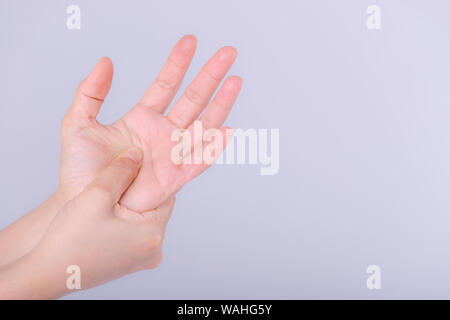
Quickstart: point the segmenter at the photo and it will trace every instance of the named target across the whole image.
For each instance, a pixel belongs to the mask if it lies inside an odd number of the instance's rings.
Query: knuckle
[[[163,241],[163,235],[159,233],[154,233],[156,234],[151,234],[147,239],[147,244],[145,249],[146,249],[147,254],[150,254],[161,249]]]
[[[203,105],[207,103],[208,102],[206,98],[197,90],[193,88],[188,88],[185,92],[185,96],[187,100],[188,100],[195,105]]]
[[[177,82],[168,80],[161,77],[158,77],[155,81],[156,84],[160,87],[164,89],[170,90],[174,90],[177,88],[178,84]]]
[[[143,267],[149,270],[154,269],[161,265],[162,261],[162,254],[161,250],[156,253],[153,254],[153,256],[146,260]]]
[[[221,110],[223,112],[228,112],[228,111],[230,108],[229,104],[227,104],[222,101],[217,101],[220,99],[216,99],[215,104],[218,110]]]
[[[169,117],[171,121],[176,127],[181,128],[182,128],[185,121],[184,121],[182,116],[173,109],[174,110],[169,113]]]
[[[152,247],[157,248],[161,248],[163,244],[164,237],[162,233],[157,233],[153,235],[150,240],[151,244]]]
[[[138,255],[143,258],[147,259],[152,256],[157,252],[161,250],[163,241],[163,234],[159,233],[154,233],[148,234],[148,230],[147,229],[147,234],[144,234],[138,242],[136,249]]]
[[[204,68],[200,71],[205,73],[204,74],[212,80],[216,82],[220,82],[222,78],[220,75],[215,75],[211,70],[207,68]]]

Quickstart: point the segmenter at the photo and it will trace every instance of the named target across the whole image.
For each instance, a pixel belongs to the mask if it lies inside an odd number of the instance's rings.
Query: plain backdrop
[[[1,142],[0,227],[4,227],[38,205],[57,188],[58,175],[60,122],[70,104],[76,87],[102,56],[110,56],[115,66],[113,85],[99,118],[102,123],[111,123],[134,105],[153,80],[175,42],[184,34],[195,34],[198,39],[198,50],[186,79],[190,81],[203,64],[221,45],[234,45],[240,55],[230,73],[240,75],[244,79],[243,90],[227,122],[233,128],[280,128],[280,172],[273,176],[260,176],[258,165],[217,165],[181,190],[166,236],[163,263],[158,269],[134,274],[93,289],[71,295],[68,299],[277,298],[450,298],[450,3],[446,0],[375,0],[209,1],[205,0],[177,1],[86,1],[26,1],[0,0],[0,136]],[[373,264],[381,266],[382,290],[368,290],[366,268]],[[366,28],[367,6],[378,4],[382,11],[380,31]],[[71,3],[81,7],[81,30],[68,30],[66,9]]]

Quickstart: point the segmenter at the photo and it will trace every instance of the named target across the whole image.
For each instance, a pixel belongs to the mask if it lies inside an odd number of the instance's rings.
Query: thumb
[[[76,118],[96,118],[102,104],[108,93],[111,86],[113,75],[113,66],[111,61],[109,58],[103,57],[98,62],[87,78],[83,80],[77,88],[73,103],[69,111],[69,114]]]
[[[89,186],[85,190],[86,193],[99,192],[96,196],[100,197],[99,202],[106,198],[110,203],[109,204],[113,205],[118,202],[124,192],[125,192],[137,175],[141,166],[142,160],[142,151],[135,147],[133,147],[124,152],[111,162]]]

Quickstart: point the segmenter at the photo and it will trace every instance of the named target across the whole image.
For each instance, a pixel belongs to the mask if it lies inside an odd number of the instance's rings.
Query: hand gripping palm
[[[125,116],[110,125],[102,125],[95,119],[111,85],[113,74],[113,67],[109,58],[102,58],[91,73],[78,87],[72,106],[64,118],[61,135],[62,143],[60,171],[60,190],[67,198],[72,198],[82,191],[109,163],[121,153],[132,146],[137,146],[142,150],[144,155],[142,168],[135,180],[120,200],[120,204],[134,211],[143,212],[157,207],[174,194],[186,183],[208,168],[208,164],[175,164],[171,158],[171,151],[175,143],[171,138],[172,132],[178,128],[192,130],[193,122],[199,118],[205,129],[218,128],[224,132],[223,123],[226,119],[240,90],[242,80],[238,77],[232,75],[226,79],[211,102],[211,98],[236,58],[237,51],[231,47],[224,47],[218,50],[203,67],[168,113],[164,114],[179,88],[195,52],[196,40],[193,36],[185,36],[174,47],[160,73],[141,99]]]

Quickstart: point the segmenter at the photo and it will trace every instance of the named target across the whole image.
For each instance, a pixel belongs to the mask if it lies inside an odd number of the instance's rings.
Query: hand
[[[165,117],[165,111],[177,92],[195,51],[196,41],[193,36],[186,36],[177,43],[157,78],[136,106],[127,113],[123,118],[108,126],[97,123],[96,117],[111,85],[113,70],[111,62],[108,58],[102,58],[89,76],[79,85],[72,106],[64,118],[61,129],[61,144],[60,183],[57,191],[40,206],[0,232],[0,266],[5,265],[26,255],[39,243],[51,222],[61,207],[82,192],[109,163],[123,151],[133,146],[139,147],[144,153],[143,166],[138,176],[119,202],[130,209],[140,213],[158,207],[173,195],[188,181],[206,169],[208,164],[176,165],[171,158],[171,150],[176,142],[170,140],[172,132],[178,127],[192,130],[192,123],[207,105],[211,97],[236,57],[236,51],[230,47],[223,47],[210,59],[171,110]],[[240,90],[242,80],[238,77],[232,76],[225,81],[201,118],[204,128],[219,128],[225,120]]]
[[[82,290],[133,272],[158,266],[161,260],[161,247],[165,229],[174,205],[174,197],[170,198],[157,209],[142,213],[138,213],[118,204],[119,199],[137,175],[141,164],[142,155],[140,150],[135,148],[125,152],[116,159],[76,197],[64,206],[53,221],[41,242],[32,252],[0,273],[0,298],[55,298],[69,293],[66,284],[67,266],[74,265],[80,266]]]
[[[205,170],[209,164],[174,164],[171,159],[171,151],[176,142],[170,140],[172,132],[178,128],[192,130],[192,122],[198,118],[205,107],[209,105],[200,119],[205,129],[210,128],[221,128],[240,90],[241,78],[234,76],[229,77],[222,86],[211,103],[209,101],[234,61],[236,56],[236,49],[229,47],[223,47],[209,60],[166,116],[164,114],[180,86],[195,51],[196,39],[192,36],[186,36],[177,43],[157,78],[135,107],[130,110],[123,118],[108,126],[97,123],[96,117],[111,85],[113,70],[111,61],[107,58],[102,58],[89,76],[79,85],[73,104],[64,119],[61,132],[62,144],[60,171],[60,190],[69,200],[81,192],[108,163],[124,150],[132,146],[136,146],[143,150],[144,157],[142,169],[134,182],[120,200],[120,204],[138,212],[156,208],[173,195],[187,182]]]

